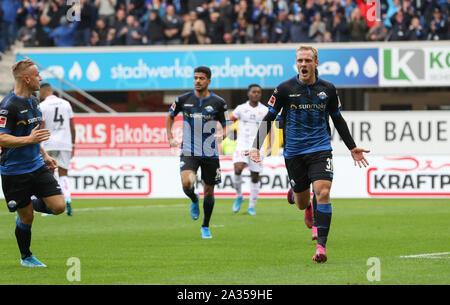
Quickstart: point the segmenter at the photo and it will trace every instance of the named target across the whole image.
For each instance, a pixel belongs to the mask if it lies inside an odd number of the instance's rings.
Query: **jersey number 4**
[[[63,125],[64,121],[63,115],[59,114],[58,113],[59,108],[57,106],[55,109],[54,117],[53,121],[56,122],[60,122],[61,125]]]

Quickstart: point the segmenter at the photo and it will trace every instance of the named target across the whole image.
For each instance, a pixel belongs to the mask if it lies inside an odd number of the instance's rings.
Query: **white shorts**
[[[60,167],[67,170],[69,169],[72,152],[70,151],[47,151],[47,152],[51,157],[55,159],[58,165],[58,167]]]
[[[262,162],[257,163],[251,160],[249,156],[245,156],[243,151],[237,148],[236,148],[233,154],[233,164],[242,162],[247,164],[250,171],[252,172],[256,172],[261,173],[262,171]],[[260,157],[262,161],[263,158],[263,154],[261,150]]]

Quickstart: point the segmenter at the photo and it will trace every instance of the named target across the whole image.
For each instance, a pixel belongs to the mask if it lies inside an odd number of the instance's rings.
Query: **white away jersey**
[[[263,119],[266,115],[269,109],[264,105],[260,103],[255,107],[251,106],[249,100],[247,102],[238,106],[232,113],[232,117],[239,120],[238,127],[238,132],[236,144],[236,149],[245,150],[250,149],[252,145],[260,124]]]
[[[39,105],[42,113],[43,121],[45,121],[45,128],[50,130],[51,135],[49,139],[43,143],[45,150],[50,151],[54,150],[63,151],[72,151],[72,139],[70,127],[70,121],[73,117],[73,113],[72,108],[69,102],[54,95],[50,95],[43,101]]]

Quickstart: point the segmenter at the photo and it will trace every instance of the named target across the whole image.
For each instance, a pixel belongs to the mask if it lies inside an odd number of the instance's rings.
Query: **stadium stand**
[[[90,46],[135,45],[257,43],[381,41],[424,40],[450,40],[448,0],[379,0],[380,14],[377,22],[368,17],[372,1],[356,0],[186,0],[77,0],[70,1],[60,0],[2,0],[0,12],[1,25],[0,38],[0,51],[5,52],[17,43],[25,47],[48,46]]]

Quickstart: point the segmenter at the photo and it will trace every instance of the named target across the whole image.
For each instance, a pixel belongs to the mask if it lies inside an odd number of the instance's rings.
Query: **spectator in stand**
[[[112,26],[109,27],[113,30],[114,38],[112,45],[125,45],[125,35],[119,35],[121,30],[125,27],[126,27],[126,17],[125,10],[121,8],[117,10],[115,20]]]
[[[272,29],[270,40],[271,43],[284,43],[288,41],[289,37],[289,22],[287,18],[287,14],[286,10],[283,9],[278,11],[278,15]]]
[[[105,46],[107,45],[107,41],[109,30],[106,25],[105,21],[108,19],[104,18],[98,18],[96,22],[96,26],[93,32],[91,33],[94,34],[94,33],[98,36],[94,38],[94,42],[96,40],[97,42],[96,46],[97,45],[101,46]]]
[[[48,11],[47,14],[50,18],[49,25],[51,29],[55,29],[61,25],[60,20],[61,22],[61,18],[66,16],[66,1],[64,0],[50,0],[50,6]]]
[[[331,32],[328,32],[328,31],[324,34],[323,39],[321,42],[325,43],[329,43],[333,42],[332,37],[332,36]]]
[[[236,20],[240,20],[238,19],[242,17],[245,18],[247,22],[251,22],[251,17],[252,12],[249,10],[247,1],[245,0],[241,0],[235,5],[234,9],[236,17],[235,21]]]
[[[228,33],[228,32],[224,34],[223,39],[225,44],[233,44],[233,38],[231,34],[232,33]]]
[[[440,9],[436,7],[434,10],[433,14],[433,18],[428,25],[426,37],[427,40],[443,40],[447,39],[449,27],[447,22],[442,16]]]
[[[342,13],[338,12],[333,18],[333,23],[332,28],[327,31],[331,32],[333,38],[333,42],[348,42],[349,40],[349,28],[347,22],[343,16]]]
[[[350,20],[351,15],[355,7],[357,7],[357,4],[352,0],[345,0],[345,16],[346,20]]]
[[[205,42],[206,29],[205,25],[203,21],[197,18],[197,14],[196,11],[191,11],[188,16],[186,21],[183,27],[182,33],[181,35],[184,40],[184,44],[204,44]]]
[[[220,17],[220,13],[217,11],[212,11],[209,15],[209,20],[206,27],[207,31],[206,38],[206,43],[209,44],[220,44],[224,43],[223,39],[224,31],[224,24],[221,18]]]
[[[424,32],[422,26],[420,25],[420,21],[419,17],[416,16],[411,19],[411,23],[409,26],[408,31],[407,29],[405,40],[412,41],[417,40],[421,40],[425,37]]]
[[[35,22],[38,19],[39,15],[39,14],[42,9],[43,2],[39,2],[38,0],[34,0],[28,1],[29,0],[24,0],[23,3],[24,12],[27,17],[30,15],[34,18]]]
[[[364,41],[366,36],[367,30],[368,28],[366,19],[364,19],[361,15],[361,11],[359,7],[356,7],[352,12],[349,26],[350,34],[350,40],[356,42],[360,41]]]
[[[118,33],[119,37],[121,36],[125,37],[125,45],[141,45],[142,43],[143,31],[139,24],[139,20],[138,22],[133,15],[128,15],[126,18],[126,24]]]
[[[406,33],[408,29],[408,21],[404,16],[403,10],[400,7],[398,11],[395,15],[394,14],[391,18],[391,25],[392,23],[391,34],[389,40],[392,41],[401,41],[406,40]]]
[[[39,18],[39,22],[37,26],[36,27],[36,40],[37,46],[46,47],[54,46],[54,44],[53,39],[49,38],[49,35],[51,31],[51,29],[49,26],[49,21],[50,21],[49,17],[45,14],[41,14]]]
[[[222,21],[223,19],[224,25],[224,29],[225,33],[231,33],[232,29],[233,29],[234,19],[234,15],[233,6],[230,2],[230,0],[220,0],[219,5],[219,11]]]
[[[262,4],[261,0],[253,0],[253,4],[251,16],[251,22],[253,25],[254,26],[259,23],[261,19],[264,15],[264,7]]]
[[[126,8],[127,8],[128,15],[132,15],[135,17],[135,21],[136,20],[144,15],[147,9],[145,6],[145,1],[147,0],[129,0],[125,2],[128,4]]]
[[[290,21],[289,28],[289,41],[293,43],[308,42],[312,41],[311,40],[309,34],[310,25],[309,24],[305,19],[305,18],[304,14],[300,13],[296,13],[298,14],[293,15]],[[325,27],[324,23],[323,26]]]
[[[270,38],[270,26],[267,15],[265,14],[264,13],[260,19],[259,23],[255,24],[254,25],[254,43],[268,43]]]
[[[253,34],[253,27],[252,25],[247,23],[247,21],[243,16],[239,17],[231,34],[232,34],[234,43],[239,44],[253,43],[254,32]]]
[[[115,7],[117,3],[117,0],[96,0],[95,4],[98,9],[98,14],[100,19],[101,19],[105,22],[106,26],[110,26],[114,23],[116,10],[115,12]],[[101,37],[99,37],[100,42],[101,44]],[[100,33],[99,36],[101,36]]]
[[[384,41],[388,35],[388,31],[381,20],[377,20],[374,24],[369,30],[367,34],[366,35],[366,40],[369,41]]]
[[[18,37],[19,41],[23,42],[23,46],[26,47],[33,47],[37,46],[37,42],[36,33],[37,31],[35,26],[36,22],[33,16],[29,14],[26,20],[26,26],[22,27],[19,31],[18,33]]]
[[[156,9],[152,9],[149,13],[149,17],[144,26],[144,32],[145,34],[143,38],[143,44],[152,45],[164,45],[166,44],[164,32],[164,24]]]
[[[167,44],[181,44],[181,40],[182,22],[180,17],[175,14],[175,7],[172,5],[168,5],[166,9],[166,13],[163,19],[164,28],[164,32],[166,39]]]
[[[91,34],[92,30],[95,25],[95,17],[96,19],[94,8],[91,4],[86,1],[88,0],[79,0],[80,19],[77,27],[74,32],[74,46],[86,46],[90,45]]]
[[[309,39],[315,42],[320,42],[323,38],[323,37],[326,32],[326,26],[324,22],[322,20],[320,12],[316,12],[314,15],[314,19],[312,23],[309,27],[309,34],[308,32]]]
[[[197,11],[198,6],[199,7],[202,7],[203,4],[206,4],[210,1],[206,0],[190,0],[185,2],[188,2],[188,7],[187,7],[189,12],[193,11]]]
[[[438,7],[436,0],[422,0],[421,6],[420,8],[421,14],[423,17],[423,19],[422,24],[426,26],[424,27],[427,28],[433,18],[433,13],[436,7]]]
[[[100,41],[100,39],[98,34],[95,30],[93,31],[92,31],[89,43],[90,46],[101,46]]]
[[[3,11],[3,18],[1,27],[2,35],[4,39],[5,46],[6,50],[10,49],[11,45],[13,45],[15,41],[15,34],[17,30],[16,27],[16,19],[18,15],[23,11],[22,6],[18,0],[2,0],[1,4],[1,8]]]
[[[69,23],[65,15],[60,20],[61,25],[56,28],[49,34],[49,38],[50,38],[54,39],[55,43],[56,46],[61,47],[70,47],[74,46],[74,32],[78,24],[77,18],[71,23]]]

